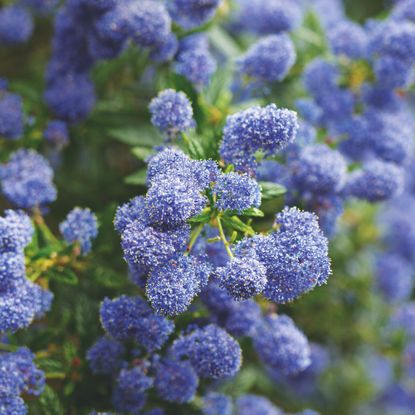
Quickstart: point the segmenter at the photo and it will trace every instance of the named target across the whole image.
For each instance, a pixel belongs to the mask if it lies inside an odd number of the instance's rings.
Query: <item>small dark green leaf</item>
[[[283,195],[287,192],[287,190],[284,186],[270,182],[261,182],[259,183],[262,189],[262,199],[265,200],[271,200],[279,197]]]
[[[145,185],[146,183],[147,172],[144,168],[128,176],[124,179],[125,183],[132,185]]]
[[[77,285],[79,281],[77,276],[72,270],[68,269],[64,269],[60,270],[55,269],[51,271],[48,274],[49,279],[57,281],[57,282],[69,285]]]
[[[162,143],[162,139],[155,129],[150,126],[137,125],[123,128],[115,128],[108,131],[108,135],[117,140],[129,145],[135,146],[139,146],[152,147]]]

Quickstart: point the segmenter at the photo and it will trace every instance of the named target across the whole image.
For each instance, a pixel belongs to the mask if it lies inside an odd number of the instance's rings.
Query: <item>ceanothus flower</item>
[[[411,301],[403,304],[399,306],[395,309],[390,322],[391,329],[404,331],[406,337],[411,339],[415,338],[415,302]]]
[[[332,193],[337,192],[342,189],[346,181],[347,167],[346,161],[342,155],[338,151],[330,149],[327,145],[321,144],[304,147],[298,157],[290,165],[295,186],[304,192],[321,193]]]
[[[247,175],[243,175],[231,172],[227,174],[221,174],[214,185],[213,192],[216,196],[215,206],[219,211],[233,210],[237,211],[239,214],[248,209],[253,207],[258,208],[261,204],[261,189],[258,183]]]
[[[97,340],[93,346],[87,351],[86,358],[89,364],[91,371],[96,374],[110,374],[122,367],[122,357],[124,350],[122,344],[110,338],[103,336]]]
[[[237,415],[283,415],[282,411],[278,408],[273,405],[268,399],[262,396],[250,394],[246,394],[239,397],[236,401]]]
[[[153,62],[160,63],[171,61],[177,53],[179,46],[179,42],[175,34],[171,33],[163,42],[158,44],[153,47],[150,53],[150,58]]]
[[[357,59],[362,58],[365,56],[367,45],[367,35],[361,26],[351,21],[345,20],[337,23],[329,28],[328,35],[330,46],[335,55],[343,55],[351,59]]]
[[[285,208],[282,212],[276,215],[276,225],[278,230],[267,236],[258,235],[241,241],[234,250],[237,256],[245,257],[254,253],[262,264],[266,267],[268,281],[263,292],[264,296],[270,300],[282,304],[292,301],[315,287],[326,283],[331,272],[328,251],[328,241],[319,227],[317,217],[314,213],[303,212],[295,208]]]
[[[391,17],[396,20],[407,20],[411,21],[415,23],[415,1],[413,0],[402,0],[397,4],[396,4],[391,13]]]
[[[102,302],[100,313],[102,326],[109,336],[117,340],[122,341],[132,338],[149,351],[157,350],[163,346],[174,329],[174,324],[163,317],[154,315],[154,314],[145,301],[138,297],[128,297],[123,295],[113,300],[106,299]]]
[[[175,258],[185,252],[190,234],[190,226],[186,225],[170,230],[161,230],[155,227],[143,225],[139,220],[138,219],[126,226],[121,235],[121,244],[126,261],[131,265],[140,267],[144,273],[161,266],[171,259]]]
[[[256,334],[253,339],[255,349],[264,365],[274,370],[281,372],[286,376],[294,375],[305,370],[311,364],[310,355],[310,347],[304,334],[297,328],[292,320],[288,316],[284,315],[279,316],[275,315],[271,315],[263,318],[262,323],[258,325]]]
[[[402,169],[394,164],[374,159],[366,163],[361,170],[356,171],[351,174],[345,187],[345,193],[351,196],[371,202],[376,202],[390,199],[398,195],[402,192],[404,184],[404,173]]]
[[[119,6],[124,10],[122,12],[127,20],[128,29],[128,33],[139,46],[150,47],[159,44],[167,39],[171,31],[171,19],[163,3],[157,2],[150,0],[142,0],[138,2],[133,0],[128,0],[125,6],[123,5]]]
[[[174,63],[174,71],[185,78],[198,89],[201,89],[209,83],[212,76],[217,68],[216,62],[208,48],[194,48],[192,47],[179,52]]]
[[[221,0],[172,0],[168,2],[168,9],[170,14],[175,22],[185,29],[193,29],[204,24],[212,18],[215,14],[217,9],[221,2]]]
[[[53,120],[55,121],[50,121],[47,125],[43,134],[47,142],[54,147],[60,149],[66,146],[69,142],[69,136],[68,127],[66,123],[58,120]]]
[[[44,157],[32,150],[21,149],[13,153],[8,162],[0,166],[0,176],[2,191],[6,198],[15,205],[21,208],[30,208],[44,205],[48,203],[53,202],[56,198],[56,189],[52,182],[53,176],[53,171],[48,162]]]
[[[0,396],[0,413],[6,414],[21,415],[27,415],[27,408],[22,398],[18,396],[9,395]]]
[[[186,95],[182,92],[177,92],[172,89],[167,89],[159,93],[159,95],[151,101],[149,108],[152,115],[151,121],[154,126],[158,128],[161,132],[166,134],[170,138],[174,138],[178,133],[187,131],[193,127],[195,123],[193,116],[193,110],[190,102]]]
[[[158,177],[157,181],[153,183],[146,195],[146,207],[151,222],[158,226],[169,228],[175,228],[184,225],[192,217],[200,214],[207,204],[207,198],[203,196],[198,188],[192,185],[192,183],[180,177],[175,177],[168,175]]]
[[[183,404],[192,400],[196,393],[199,379],[195,371],[189,362],[165,359],[157,364],[156,374],[154,384],[158,394],[163,400],[170,402],[174,402]]]
[[[21,44],[27,41],[32,35],[34,23],[31,15],[25,8],[15,5],[0,8],[0,42],[9,45]]]
[[[86,74],[70,74],[65,76],[55,77],[52,82],[49,82],[44,95],[44,98],[51,110],[57,117],[71,123],[78,123],[88,116],[95,104],[96,99],[95,95],[94,86]]]
[[[24,257],[21,253],[11,252],[0,252],[0,291],[4,291],[5,289],[9,289],[13,287],[15,283],[25,277],[25,268]]]
[[[116,213],[114,220],[114,227],[118,233],[122,233],[126,228],[129,225],[135,221],[139,221],[141,224],[145,225],[149,223],[148,217],[145,206],[145,198],[142,196],[137,196],[132,199],[128,202],[118,207]]]
[[[228,309],[225,317],[224,318],[224,327],[230,334],[236,337],[255,336],[257,324],[261,321],[261,310],[258,304],[253,300],[247,300],[235,303]]]
[[[32,283],[31,285],[33,306],[35,314],[34,315],[34,319],[40,319],[45,317],[46,313],[50,311],[54,297],[54,294],[50,291],[41,287],[40,285],[34,284]]]
[[[22,98],[18,95],[9,92],[0,88],[0,135],[12,140],[18,139],[22,137],[24,125],[23,124],[23,107]]]
[[[9,210],[5,210],[4,217],[0,217],[0,252],[10,252],[19,253],[31,242],[34,231],[30,217],[25,213],[21,211]]]
[[[262,292],[267,283],[266,269],[264,265],[254,257],[242,257],[240,258],[235,258],[228,262],[227,266],[218,271],[221,286],[226,289],[233,298],[238,301],[245,300]]]
[[[0,396],[4,395],[19,395],[24,393],[30,395],[39,396],[43,391],[45,384],[45,374],[37,368],[34,362],[35,355],[28,349],[24,347],[21,347],[15,352],[0,353],[0,392],[1,390]],[[0,399],[0,409],[1,407],[1,397]]]
[[[386,300],[392,303],[397,303],[405,301],[410,298],[414,284],[411,264],[399,255],[392,253],[387,253],[377,256],[375,264],[375,283],[378,289]]]
[[[413,62],[397,58],[392,55],[385,55],[376,60],[374,64],[374,72],[376,77],[376,81],[385,88],[391,89],[402,88],[406,88],[410,84],[411,80]]]
[[[205,261],[185,256],[181,256],[176,259],[172,259],[164,265],[153,270],[148,278],[146,290],[147,297],[151,304],[158,314],[173,316],[183,313],[189,306],[194,298],[207,283],[210,272],[210,267]]]
[[[254,45],[250,47],[246,53],[237,60],[238,69],[241,73],[257,80],[268,82],[282,81],[287,75],[294,64],[296,59],[296,53],[293,43],[287,34],[281,34],[277,35],[270,35],[257,41]]]
[[[149,377],[144,373],[144,369],[140,367],[135,367],[131,369],[122,369],[118,377],[116,386],[113,392],[112,400],[114,406],[117,411],[121,412],[136,413],[142,409],[146,401],[145,391],[149,389],[153,384],[153,379]]]
[[[213,324],[211,324],[203,328],[197,328],[191,333],[176,340],[173,344],[170,350],[171,355],[179,360],[187,358],[196,371],[199,376],[203,378],[218,379],[234,376],[240,369],[242,358],[240,345],[226,331]]]
[[[71,244],[76,242],[80,243],[82,253],[87,254],[91,249],[91,241],[97,237],[98,233],[98,228],[97,219],[94,213],[90,209],[86,208],[83,209],[76,206],[71,212],[69,212],[66,218],[59,226],[60,231],[67,243]]]
[[[203,406],[202,411],[204,415],[232,415],[233,407],[231,398],[226,395],[220,393],[214,392],[208,392],[203,398]]]
[[[264,152],[266,157],[275,155],[295,139],[298,128],[297,116],[295,112],[284,109],[279,109],[274,103],[264,107],[255,106],[227,117],[223,138],[220,149],[220,155],[227,164],[234,164],[237,170],[250,171],[254,168],[256,164],[254,154],[260,150]]]
[[[236,28],[240,28],[244,30],[253,32],[259,35],[264,35],[290,31],[300,24],[303,14],[301,2],[294,0],[239,0],[239,9],[236,16],[235,23]]]

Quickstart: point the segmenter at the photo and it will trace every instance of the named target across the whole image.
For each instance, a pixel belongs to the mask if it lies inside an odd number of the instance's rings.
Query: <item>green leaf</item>
[[[44,390],[40,397],[35,401],[30,403],[30,409],[29,413],[36,415],[63,415],[64,411],[61,403],[58,396],[52,388],[46,385]]]
[[[54,244],[45,247],[37,251],[31,258],[32,261],[43,258],[48,258],[52,255],[51,254],[59,252],[61,248],[59,245]]]
[[[59,270],[54,269],[48,273],[48,277],[49,279],[57,281],[57,282],[69,285],[77,285],[79,281],[77,276],[72,270],[65,268],[67,269]]]
[[[125,183],[132,185],[146,185],[147,171],[146,169],[142,169],[128,176],[124,179]]]
[[[210,208],[206,208],[202,213],[190,219],[189,222],[194,223],[207,223],[210,221],[212,212]]]
[[[220,27],[216,25],[209,30],[208,35],[209,38],[214,47],[223,53],[230,58],[235,58],[241,55],[242,51],[238,44],[235,41],[225,30]]]
[[[287,190],[284,186],[270,182],[261,182],[259,183],[262,189],[262,200],[271,200],[280,197],[285,194]]]
[[[243,222],[239,217],[235,216],[226,216],[226,215],[222,217],[222,219],[225,225],[231,228],[247,234],[250,235],[255,235],[255,232],[252,227]]]
[[[254,208],[249,208],[242,212],[243,217],[244,216],[259,217],[263,217],[265,216],[264,211],[263,213],[260,209]]]
[[[154,151],[151,149],[147,147],[135,147],[131,150],[133,154],[133,155],[139,159],[144,161],[154,154]]]
[[[136,125],[138,126],[133,126],[121,128],[115,128],[108,131],[108,135],[115,139],[124,143],[132,146],[153,147],[158,145],[162,143],[162,139],[155,129],[150,126]]]

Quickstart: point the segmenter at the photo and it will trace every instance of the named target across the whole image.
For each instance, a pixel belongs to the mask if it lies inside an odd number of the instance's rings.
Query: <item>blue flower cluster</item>
[[[35,366],[34,361],[34,355],[26,348],[19,348],[16,352],[0,353],[0,410],[2,414],[9,414],[24,415],[28,413],[21,395],[32,395],[37,396],[41,394],[45,385],[45,378],[44,373]]]
[[[57,196],[57,192],[53,182],[53,171],[48,162],[45,158],[33,150],[20,149],[13,153],[7,163],[0,166],[0,179],[2,192],[7,199],[13,204],[18,207],[27,209],[34,208],[40,208],[54,201]]]
[[[10,5],[0,9],[0,42],[9,45],[21,44],[27,41],[32,35],[34,24],[33,19],[28,10],[18,5]]]
[[[32,240],[33,230],[30,218],[24,213],[19,211],[7,210],[4,217],[0,217],[0,325],[0,333],[11,333],[28,326],[36,318],[40,318],[47,312],[51,305],[52,294],[46,290],[26,279],[24,249]]]
[[[70,212],[68,214],[65,220],[60,224],[59,228],[67,243],[71,244],[76,242],[80,243],[81,250],[84,255],[91,250],[91,241],[97,237],[98,233],[97,217],[87,208],[83,209],[76,207]]]
[[[20,96],[16,94],[7,91],[7,81],[0,79],[0,136],[13,140],[21,138],[23,134],[24,125],[23,106],[22,100]]]

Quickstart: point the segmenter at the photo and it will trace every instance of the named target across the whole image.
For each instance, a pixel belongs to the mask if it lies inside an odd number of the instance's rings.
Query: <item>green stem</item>
[[[64,379],[66,378],[66,374],[62,372],[48,372],[50,373],[45,373],[46,380],[47,379]]]
[[[191,238],[187,248],[187,253],[186,251],[185,255],[189,255],[192,249],[198,238],[204,227],[204,224],[199,224],[192,232]]]
[[[224,232],[220,216],[219,216],[215,219],[217,219],[218,227],[220,235],[220,237],[224,245],[228,255],[232,260],[234,257],[234,256],[230,248],[230,245],[228,241]]]
[[[14,352],[18,350],[18,346],[8,344],[4,343],[0,343],[0,351]]]

